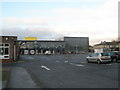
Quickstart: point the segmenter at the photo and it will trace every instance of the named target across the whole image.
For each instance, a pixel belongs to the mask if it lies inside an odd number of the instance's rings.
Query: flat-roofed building
[[[5,63],[12,62],[17,60],[19,55],[19,47],[17,46],[19,46],[17,42],[16,42],[17,40],[17,36],[0,36],[0,62]]]
[[[87,37],[64,37],[64,39],[59,41],[47,40],[18,40],[18,41],[20,45],[21,54],[31,54],[32,51],[32,54],[36,54],[35,53],[39,54],[43,54],[47,51],[51,51],[52,54],[57,54],[55,53],[60,54],[62,54],[66,52],[69,53],[67,52],[74,53],[84,52],[82,51],[87,52],[89,51],[89,38]]]

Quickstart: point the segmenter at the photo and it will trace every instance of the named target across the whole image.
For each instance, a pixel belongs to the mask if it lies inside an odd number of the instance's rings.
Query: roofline
[[[64,38],[90,38],[88,37],[71,37],[67,36],[69,37],[65,36]]]
[[[18,37],[16,36],[0,36],[1,37]]]
[[[29,42],[33,42],[37,41],[38,42],[65,42],[63,41],[58,41],[46,40],[16,40],[18,41]]]

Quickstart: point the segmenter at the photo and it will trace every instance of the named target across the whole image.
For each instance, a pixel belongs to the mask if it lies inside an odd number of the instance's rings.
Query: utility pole
[[[37,43],[37,40],[35,40],[35,54],[37,53],[37,49],[36,51],[37,45],[36,47]]]
[[[77,44],[76,46],[76,55],[77,53]]]

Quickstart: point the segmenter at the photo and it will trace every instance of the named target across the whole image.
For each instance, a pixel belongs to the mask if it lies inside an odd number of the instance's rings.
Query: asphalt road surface
[[[13,65],[19,67],[24,67],[29,73],[32,78],[37,84],[38,85],[43,88],[118,88],[118,63],[113,62],[105,64],[101,64],[99,65],[96,63],[88,63],[86,62],[86,58],[87,54],[80,54],[76,55],[22,55],[20,60]]]

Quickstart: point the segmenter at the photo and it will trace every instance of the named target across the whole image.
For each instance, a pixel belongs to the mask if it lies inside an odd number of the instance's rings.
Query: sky
[[[24,39],[24,37],[36,37],[40,40],[50,40],[57,39],[61,38],[65,36],[76,37],[89,37],[89,41],[90,45],[98,44],[102,41],[112,41],[117,39],[118,37],[118,1],[120,0],[0,0],[0,13],[1,11],[0,18],[0,31],[1,29],[0,35],[7,35],[18,36],[18,39]]]

